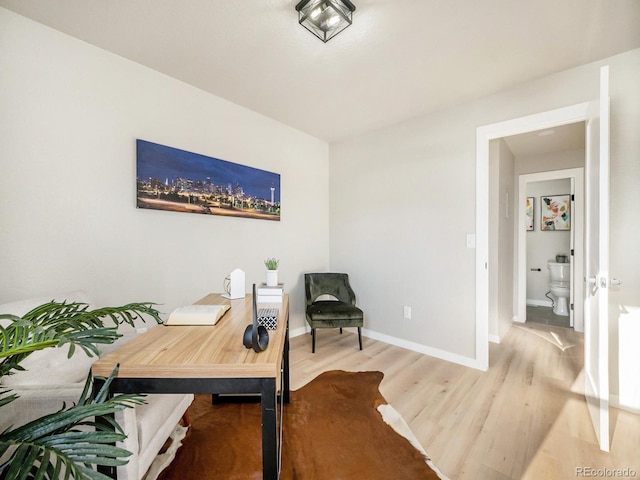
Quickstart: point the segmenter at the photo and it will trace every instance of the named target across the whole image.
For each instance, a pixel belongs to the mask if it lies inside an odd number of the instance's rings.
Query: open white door
[[[575,272],[576,267],[575,260],[575,255],[576,247],[575,243],[576,229],[576,191],[575,178],[571,176],[570,181],[571,188],[570,221],[572,228],[570,235],[570,253],[569,257],[570,263],[570,285],[574,288],[570,288],[569,306],[570,304],[569,313],[570,327],[575,329],[574,321],[574,317],[576,309],[574,308],[575,302],[575,283],[576,279]]]
[[[585,212],[585,284],[584,333],[585,349],[584,353],[585,389],[586,400],[601,450],[609,452],[609,386],[608,363],[608,289],[610,285],[609,269],[609,71],[607,66],[601,68],[599,100],[593,102],[593,108],[586,125],[587,132],[585,190],[586,205]]]

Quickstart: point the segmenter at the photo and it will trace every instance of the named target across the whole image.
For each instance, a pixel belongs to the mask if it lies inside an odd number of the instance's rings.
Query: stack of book
[[[282,303],[282,300],[284,292],[284,288],[283,284],[279,284],[276,286],[269,286],[265,283],[262,283],[257,289],[257,302],[262,303]]]

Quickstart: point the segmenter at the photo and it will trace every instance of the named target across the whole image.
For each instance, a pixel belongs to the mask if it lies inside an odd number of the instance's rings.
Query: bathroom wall
[[[545,295],[549,290],[549,274],[547,263],[555,260],[555,255],[569,255],[571,231],[541,231],[541,196],[567,194],[571,193],[571,184],[569,179],[561,179],[529,183],[527,187],[527,197],[534,197],[534,231],[527,231],[527,305],[536,305],[551,306],[551,302]]]

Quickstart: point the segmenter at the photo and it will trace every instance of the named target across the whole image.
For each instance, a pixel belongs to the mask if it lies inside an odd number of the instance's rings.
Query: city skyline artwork
[[[137,207],[141,208],[211,215],[219,215],[274,220],[279,221],[281,208],[280,199],[280,175],[275,173],[139,139],[136,141],[137,187]]]

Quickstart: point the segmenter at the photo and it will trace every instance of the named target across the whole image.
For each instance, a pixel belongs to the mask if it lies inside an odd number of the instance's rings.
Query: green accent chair
[[[349,283],[348,274],[340,273],[307,273],[305,277],[306,319],[311,328],[312,342],[312,353],[315,353],[316,333],[317,328],[340,328],[340,334],[344,327],[357,327],[358,332],[359,347],[362,351],[362,340],[361,329],[363,325],[364,314],[362,310],[355,306],[356,302],[355,294]],[[335,298],[328,300],[317,300],[325,294]]]

